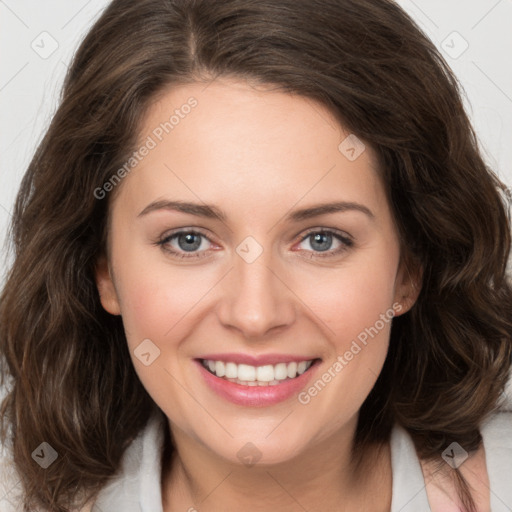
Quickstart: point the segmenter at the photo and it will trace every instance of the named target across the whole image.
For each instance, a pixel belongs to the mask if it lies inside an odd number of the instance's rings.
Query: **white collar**
[[[112,510],[123,510],[123,512],[162,512],[161,475],[161,456],[163,448],[164,429],[167,425],[163,413],[154,413],[146,426],[126,450],[118,477],[104,487],[97,498],[93,512],[108,512]],[[393,475],[393,498],[391,512],[423,512],[429,511],[422,471],[411,439],[407,432],[399,426],[394,427],[391,438],[391,448]],[[411,501],[411,490],[414,497]]]
[[[132,442],[126,450],[123,456],[121,467],[116,477],[101,490],[92,509],[92,512],[109,512],[113,511],[134,512],[163,512],[162,505],[161,482],[161,464],[164,436],[164,429],[167,423],[162,412],[158,411],[151,415],[146,426]]]
[[[125,512],[163,512],[161,486],[161,464],[165,430],[168,421],[159,409],[150,418],[146,426],[128,447],[123,456],[121,468],[117,476],[101,490],[91,512],[108,512],[121,510]],[[391,434],[391,458],[393,479],[391,512],[430,512],[423,474],[412,439],[405,429],[395,424]],[[486,458],[491,488],[491,508],[494,512],[509,511],[512,504],[512,487],[509,482],[512,456],[512,413],[504,411],[493,415],[482,426],[481,431],[486,452]]]

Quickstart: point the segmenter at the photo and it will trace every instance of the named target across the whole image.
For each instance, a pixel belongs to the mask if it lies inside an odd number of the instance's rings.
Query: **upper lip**
[[[308,357],[290,354],[264,354],[256,356],[248,354],[226,353],[217,353],[215,354],[208,354],[200,356],[198,359],[210,360],[228,362],[239,364],[245,364],[255,366],[274,365],[280,363],[299,362],[320,359],[316,357]]]

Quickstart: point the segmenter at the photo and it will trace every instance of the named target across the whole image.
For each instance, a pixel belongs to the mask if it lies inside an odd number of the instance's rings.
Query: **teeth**
[[[214,361],[215,367],[215,369],[211,371],[214,372],[218,377],[222,377],[225,376],[225,366],[224,362],[220,361],[216,361],[215,363]]]
[[[251,386],[262,385],[277,385],[281,381],[295,378],[299,375],[303,374],[312,364],[313,360],[307,361],[284,363],[279,363],[275,365],[266,365],[257,367],[245,364],[238,364],[230,362],[207,360],[202,361],[203,366],[218,377],[223,377],[230,381]]]
[[[256,368],[253,366],[243,364],[239,364],[237,370],[237,374],[232,378],[237,378],[244,381],[255,381],[256,379]]]
[[[225,366],[225,374],[226,378],[237,378],[238,374],[237,364],[231,362],[227,362]]]
[[[288,378],[293,378],[295,377],[297,373],[297,369],[298,365],[296,362],[292,362],[287,365],[287,372]]]
[[[275,380],[274,375],[274,366],[270,365],[266,365],[264,366],[256,367],[256,380],[260,381],[261,382],[269,382]]]

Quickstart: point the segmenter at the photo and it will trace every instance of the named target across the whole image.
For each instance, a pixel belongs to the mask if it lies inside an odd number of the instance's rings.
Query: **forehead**
[[[375,207],[385,199],[374,152],[342,127],[324,106],[307,98],[261,87],[256,88],[243,81],[217,80],[208,84],[196,83],[172,87],[156,96],[142,121],[137,149],[147,148],[122,184],[124,200],[138,208],[160,197],[188,200],[200,200],[229,207],[238,207],[241,213],[279,205],[287,209],[297,203],[343,200],[371,202]]]

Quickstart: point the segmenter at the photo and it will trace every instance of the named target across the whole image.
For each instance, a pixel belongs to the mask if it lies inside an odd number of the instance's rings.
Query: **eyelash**
[[[353,247],[354,243],[353,239],[349,236],[331,229],[313,228],[303,235],[298,243],[302,243],[314,234],[319,234],[332,235],[332,237],[343,244],[338,249],[323,251],[306,251],[312,254],[309,258],[326,258],[335,257]],[[211,242],[211,240],[203,233],[194,229],[186,230],[182,229],[173,233],[166,235],[156,242],[155,245],[160,246],[163,250],[174,258],[183,259],[199,259],[208,256],[207,251],[197,252],[180,252],[173,249],[169,249],[167,246],[171,241],[181,235],[186,234],[198,235]]]

